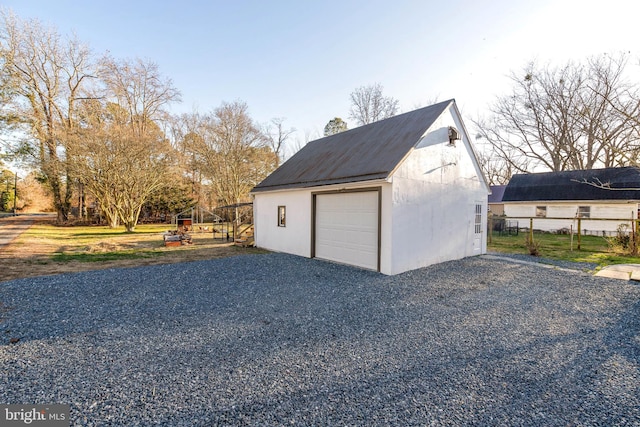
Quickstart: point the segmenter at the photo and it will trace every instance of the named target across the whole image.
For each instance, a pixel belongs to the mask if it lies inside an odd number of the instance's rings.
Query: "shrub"
[[[540,254],[540,243],[535,241],[530,235],[531,234],[527,233],[525,239],[525,245],[528,250],[529,254],[533,256],[539,256]]]
[[[609,246],[611,251],[615,252],[619,252],[626,253],[630,250],[631,238],[628,225],[623,223],[618,225],[615,236],[613,236],[607,239]]]

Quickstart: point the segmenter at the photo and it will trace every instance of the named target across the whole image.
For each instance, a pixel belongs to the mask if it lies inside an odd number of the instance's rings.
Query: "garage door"
[[[364,192],[353,192],[333,194],[315,194],[315,257],[370,269],[378,271],[378,247],[379,217],[378,213],[379,191],[368,191]]]

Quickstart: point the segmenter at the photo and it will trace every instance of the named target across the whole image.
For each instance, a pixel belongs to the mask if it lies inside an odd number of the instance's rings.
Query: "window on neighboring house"
[[[278,226],[281,227],[285,227],[286,225],[286,207],[284,206],[278,206]]]
[[[578,209],[578,217],[581,218],[590,218],[590,206],[579,206]]]
[[[475,234],[479,234],[482,233],[482,205],[480,204],[476,204],[475,207]]]
[[[545,206],[536,206],[536,217],[538,217],[545,218],[547,215],[547,207]]]

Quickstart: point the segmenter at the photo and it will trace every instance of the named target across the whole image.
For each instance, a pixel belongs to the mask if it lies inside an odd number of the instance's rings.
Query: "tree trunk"
[[[109,228],[116,228],[118,227],[120,223],[120,219],[118,214],[116,210],[112,208],[103,206],[101,209],[107,221]]]
[[[127,232],[134,232],[141,211],[142,205],[135,207],[131,207],[127,209],[121,213],[121,218]]]
[[[68,201],[65,201],[62,195],[61,186],[60,180],[54,176],[48,176],[48,182],[51,189],[54,201],[54,207],[57,213],[57,223],[60,224],[67,222],[69,218],[69,205]]]

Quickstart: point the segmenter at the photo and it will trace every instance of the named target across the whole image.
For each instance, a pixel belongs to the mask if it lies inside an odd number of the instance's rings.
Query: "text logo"
[[[68,427],[70,422],[69,417],[70,410],[69,405],[56,404],[48,405],[33,405],[27,404],[21,405],[13,404],[11,405],[0,405],[0,427],[21,426],[54,427]]]

